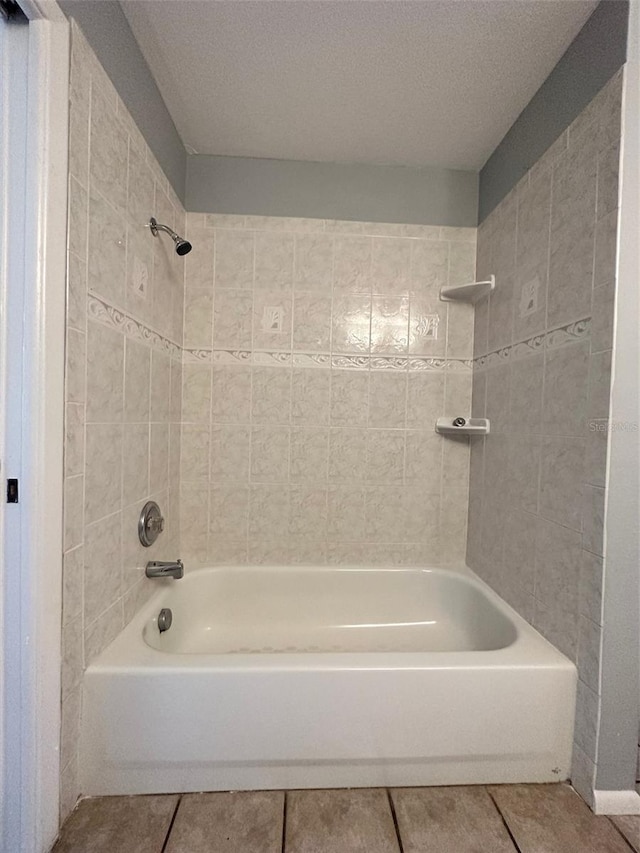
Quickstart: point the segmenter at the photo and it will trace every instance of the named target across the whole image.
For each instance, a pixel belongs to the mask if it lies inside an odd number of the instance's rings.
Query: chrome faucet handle
[[[162,532],[164,529],[165,522],[163,517],[151,517],[147,519],[146,525],[146,529],[150,532]]]
[[[153,544],[164,529],[165,525],[165,520],[157,503],[152,500],[146,503],[141,512],[138,523],[138,533],[140,541],[143,546],[148,547]]]

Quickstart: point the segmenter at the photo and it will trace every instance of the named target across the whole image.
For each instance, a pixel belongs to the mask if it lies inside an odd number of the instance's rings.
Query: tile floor
[[[274,853],[516,853],[640,853],[640,817],[596,817],[567,784],[423,788],[275,791],[95,798],[82,801],[66,823],[52,853]]]

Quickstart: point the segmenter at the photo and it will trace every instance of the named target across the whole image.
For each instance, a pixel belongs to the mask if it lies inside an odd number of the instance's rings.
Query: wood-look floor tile
[[[280,791],[262,791],[258,792],[207,793],[183,795],[166,849],[166,853],[281,853],[284,811],[284,793]]]
[[[399,849],[392,815],[386,791],[381,789],[357,789],[353,790],[323,790],[293,791],[288,794],[285,846],[285,853],[398,853]]]
[[[567,785],[562,784],[524,785],[490,786],[489,789],[522,853],[629,853],[629,847],[607,818],[595,816],[584,801]]]
[[[627,816],[615,816],[610,818],[627,840],[636,853],[640,853],[640,816],[633,815]]]
[[[178,800],[178,795],[159,795],[155,796],[115,797],[102,797],[83,800],[65,823],[52,853],[113,853],[122,851],[128,853],[159,853],[162,849]]]
[[[486,789],[480,786],[463,787],[444,787],[395,789],[391,791],[404,853],[515,853],[516,849],[511,840],[500,815]]]

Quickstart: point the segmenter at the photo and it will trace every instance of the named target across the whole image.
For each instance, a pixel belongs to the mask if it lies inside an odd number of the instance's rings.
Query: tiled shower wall
[[[73,25],[71,59],[65,473],[62,707],[62,818],[68,813],[79,793],[77,751],[83,670],[130,620],[154,586],[142,576],[146,559],[178,557],[179,439],[184,261],[174,254],[171,240],[154,239],[145,225],[151,215],[181,231],[184,226],[184,211],[78,28]],[[137,519],[143,503],[153,497],[164,510],[168,528],[155,546],[144,550],[137,540]]]
[[[468,489],[469,443],[440,438],[434,431],[436,417],[470,413],[473,316],[470,306],[438,301],[439,287],[474,279],[476,230],[294,219],[187,214],[188,234],[195,248],[187,259],[184,341],[181,524],[182,553],[190,565],[225,563],[429,563],[464,559]]]
[[[478,229],[478,276],[496,273],[496,291],[476,308],[473,413],[491,419],[491,435],[472,444],[470,483],[468,563],[547,638],[578,664],[579,678],[573,776],[574,784],[588,797],[592,789],[599,694],[603,528],[615,275],[621,88],[621,72],[613,78]]]

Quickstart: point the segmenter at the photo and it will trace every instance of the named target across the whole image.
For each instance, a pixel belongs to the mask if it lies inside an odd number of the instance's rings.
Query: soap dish
[[[487,435],[490,431],[490,421],[484,418],[442,417],[437,420],[435,428],[436,432],[443,435],[464,435],[468,436],[479,435]]]

